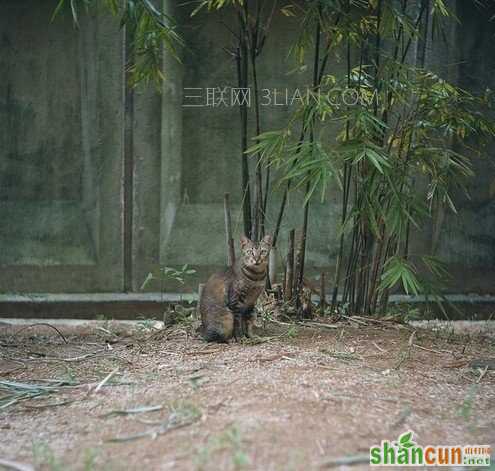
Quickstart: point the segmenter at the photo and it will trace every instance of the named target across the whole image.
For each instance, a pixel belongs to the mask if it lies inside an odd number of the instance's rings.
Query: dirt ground
[[[122,324],[107,322],[81,327],[53,327],[42,325],[28,328],[0,323],[0,458],[47,470],[228,470],[232,469],[277,470],[308,470],[340,465],[329,460],[350,456],[356,462],[351,469],[369,469],[365,461],[369,447],[411,429],[418,444],[495,444],[495,372],[478,361],[495,358],[495,339],[487,334],[457,335],[448,330],[436,331],[387,322],[360,319],[335,323],[330,327],[271,324],[262,331],[263,341],[225,345],[207,344],[194,336],[186,325],[156,331],[145,322],[132,329]]]

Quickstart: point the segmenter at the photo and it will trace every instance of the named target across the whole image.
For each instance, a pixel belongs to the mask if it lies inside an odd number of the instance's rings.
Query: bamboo
[[[249,36],[248,46],[251,64],[251,68],[253,84],[254,103],[255,113],[255,135],[258,136],[261,134],[261,121],[259,99],[259,88],[257,72],[257,65],[256,60],[261,48],[259,42],[259,38],[261,15],[261,4],[259,1],[256,6],[256,19],[254,25],[250,26],[248,21],[247,27]],[[263,178],[261,162],[261,154],[258,152],[256,160],[254,191],[254,216],[252,234],[253,240],[258,241],[263,237],[265,229],[264,224],[265,218],[263,208],[264,204],[263,195]],[[246,10],[248,2],[246,2]]]
[[[284,192],[280,208],[277,219],[273,237],[273,245],[276,246],[283,216],[284,214],[285,209],[288,195],[288,193],[290,186],[290,179],[287,183],[287,186]]]
[[[225,193],[224,198],[224,206],[225,228],[226,243],[227,253],[227,260],[228,266],[232,267],[235,263],[235,250],[233,237],[232,230],[231,216],[230,205],[230,197],[229,193]]]
[[[378,273],[381,261],[382,254],[385,241],[385,226],[383,222],[381,222],[380,231],[380,239],[375,241],[375,249],[372,263],[371,267],[371,272],[370,285],[366,302],[365,310],[367,314],[372,314],[374,303],[375,295],[378,285]]]
[[[320,276],[320,311],[321,315],[325,315],[326,301],[325,278],[325,274],[323,271]]]
[[[283,279],[282,283],[283,297],[284,301],[286,298],[287,280],[287,265],[286,263],[284,267],[283,265]]]
[[[288,249],[286,269],[285,299],[287,301],[291,301],[293,294],[294,266],[294,255],[295,235],[295,231],[293,228],[289,233]]]
[[[196,308],[196,317],[197,319],[201,319],[200,307],[201,299],[205,285],[204,283],[200,283],[198,286],[198,300]]]
[[[251,196],[248,157],[245,152],[247,149],[247,130],[248,124],[247,105],[243,99],[239,104],[241,127],[241,169],[242,191],[242,205],[244,233],[247,237],[251,238],[251,227],[252,223],[251,216]],[[240,89],[244,89],[248,87],[248,57],[246,41],[246,25],[242,13],[239,13],[239,43],[235,57],[238,80],[238,85]]]
[[[352,168],[346,163],[344,166],[344,181],[343,196],[341,226],[341,234],[339,244],[339,250],[337,258],[335,273],[334,286],[331,304],[331,310],[334,311],[337,305],[338,290],[340,285],[342,268],[342,264],[344,253],[344,244],[345,242],[343,228],[347,217],[347,213],[350,190],[352,172]],[[348,134],[348,124],[346,125],[347,130],[346,134]]]
[[[291,186],[291,179],[289,178],[284,192],[276,223],[276,224],[273,236],[273,246],[276,246],[276,244],[281,226],[281,224],[285,210],[289,191]],[[296,151],[296,154],[298,154],[304,141],[305,135],[305,128],[303,123]]]
[[[299,308],[300,306],[299,288],[302,284],[303,276],[299,275],[303,272],[301,270],[302,254],[302,233],[297,244],[295,243],[294,269],[293,280],[293,297],[296,302],[296,307]]]
[[[304,213],[303,226],[299,245],[298,246],[296,262],[296,273],[295,294],[297,300],[302,291],[303,280],[304,274],[305,264],[305,260],[306,244],[308,224],[309,214],[309,200],[304,207]],[[308,194],[309,180],[305,193]]]
[[[291,185],[291,179],[289,178],[287,182],[277,219],[274,235],[274,245],[276,245],[276,241],[278,237],[282,219],[286,208],[287,198]],[[318,72],[316,64],[316,73],[313,78],[316,89],[316,85],[321,83],[330,52],[331,43],[329,39],[323,60],[319,72]],[[305,138],[306,130],[304,123],[305,118],[303,118],[303,123],[296,151],[297,155],[300,151]],[[340,14],[335,23],[335,27],[340,23]],[[268,183],[270,168],[267,169],[267,181]],[[266,210],[266,204],[267,196],[265,193],[265,212]]]
[[[305,265],[306,244],[307,236],[310,201],[306,199],[304,207],[303,225],[300,245],[299,246],[297,261],[297,283],[295,293],[297,303],[299,303],[300,294],[302,293],[302,288]],[[319,84],[320,51],[321,21],[321,5],[318,6],[319,14],[315,32],[315,51],[313,67],[313,88],[315,92]],[[314,140],[314,134],[315,118],[314,115],[310,123],[310,143],[313,144]],[[311,183],[309,178],[305,190],[305,197],[309,194]]]
[[[341,226],[342,224],[339,246],[339,251],[337,257],[334,279],[334,286],[331,304],[331,311],[334,312],[337,306],[338,292],[340,284],[344,251],[344,238],[343,227],[347,217],[347,213],[351,184],[352,168],[346,161],[344,164],[344,180],[342,206]],[[349,36],[347,34],[346,47],[347,86],[350,87],[350,74],[351,70],[350,57],[350,41]],[[346,142],[349,138],[349,121],[347,121],[346,126],[345,136]],[[347,7],[350,11],[350,2],[348,2]],[[361,52],[361,62],[362,60],[362,50]]]
[[[272,286],[276,283],[277,267],[277,251],[276,247],[272,247],[269,254],[269,268],[268,272],[269,274],[268,278],[271,286]]]

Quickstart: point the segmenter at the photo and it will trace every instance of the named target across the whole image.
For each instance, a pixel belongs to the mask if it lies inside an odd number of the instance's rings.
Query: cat
[[[241,256],[233,267],[228,268],[223,272],[214,274],[208,279],[201,296],[199,309],[201,317],[201,323],[200,332],[206,341],[227,342],[233,338],[238,341],[243,335],[249,338],[253,337],[253,327],[256,317],[254,307],[259,296],[264,290],[268,270],[269,254],[272,244],[272,237],[267,235],[257,244],[243,235],[240,240]]]

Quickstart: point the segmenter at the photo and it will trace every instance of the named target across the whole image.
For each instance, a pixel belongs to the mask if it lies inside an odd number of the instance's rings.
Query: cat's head
[[[243,265],[263,269],[267,266],[269,258],[269,253],[272,246],[272,238],[270,235],[266,235],[261,241],[257,243],[252,241],[245,236],[242,236],[240,240],[241,256]]]

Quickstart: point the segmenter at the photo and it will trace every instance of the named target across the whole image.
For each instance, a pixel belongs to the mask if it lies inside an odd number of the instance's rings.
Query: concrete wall
[[[92,13],[82,19],[80,32],[75,30],[68,15],[49,25],[53,2],[46,0],[0,0],[0,148],[0,292],[115,292],[123,290],[124,250],[132,251],[132,288],[137,292],[147,273],[161,263],[170,266],[190,264],[199,271],[186,286],[167,284],[167,291],[192,291],[211,271],[225,264],[222,196],[229,191],[233,204],[233,223],[237,236],[241,231],[240,152],[239,115],[237,107],[188,107],[183,105],[205,103],[207,88],[236,86],[235,62],[223,47],[234,42],[225,24],[235,28],[235,19],[224,13],[190,18],[188,9],[171,0],[163,0],[164,8],[179,19],[187,45],[181,65],[165,54],[163,67],[167,80],[161,93],[139,87],[133,91],[132,151],[133,169],[132,207],[124,206],[123,192],[124,124],[123,35],[114,19]],[[488,147],[485,159],[477,161],[477,176],[471,186],[472,200],[458,194],[459,218],[444,214],[421,234],[413,234],[416,250],[433,249],[449,262],[455,275],[449,291],[495,293],[495,228],[493,144]],[[428,45],[427,64],[456,78],[465,87],[474,91],[494,84],[494,58],[490,52],[495,30],[482,13],[458,0],[458,11],[463,26],[452,25],[449,44],[440,46]],[[287,74],[295,65],[287,57],[287,44],[293,41],[300,25],[290,19],[275,15],[272,32],[260,57],[259,77],[261,89],[303,89],[310,83],[309,70]],[[336,188],[323,203],[315,200],[311,207],[308,261],[310,272],[331,271],[335,262],[340,204]],[[287,229],[302,226],[301,194],[291,193],[279,249],[284,252]],[[262,108],[262,129],[267,130],[283,127],[292,110],[290,106],[271,106]],[[280,188],[270,195],[267,229],[273,228],[281,195]],[[133,211],[131,247],[125,247],[123,213]],[[329,72],[338,73],[341,65],[329,63]],[[200,99],[186,98],[193,93],[194,88]],[[253,107],[249,125],[253,128]]]
[[[0,156],[0,291],[64,291],[121,290],[122,268],[121,240],[122,96],[123,87],[122,70],[121,34],[113,19],[94,14],[81,19],[81,31],[76,31],[69,17],[61,18],[50,24],[54,4],[50,1],[23,0],[0,2]]]
[[[458,212],[457,216],[448,210],[437,211],[433,223],[423,235],[416,234],[417,246],[420,250],[427,250],[438,255],[449,264],[452,279],[449,288],[450,292],[471,293],[495,293],[495,143],[492,139],[483,149],[480,156],[471,153],[475,176],[468,184],[468,196],[462,191],[454,192],[454,201]],[[487,87],[493,90],[495,83],[495,57],[491,53],[495,31],[495,24],[487,20],[495,15],[495,4],[491,4],[487,12],[477,8],[470,2],[456,1],[456,15],[462,20],[459,24],[452,23],[447,30],[447,43],[428,44],[426,65],[439,72],[465,89],[474,93],[483,93]],[[469,144],[477,145],[474,141]]]

